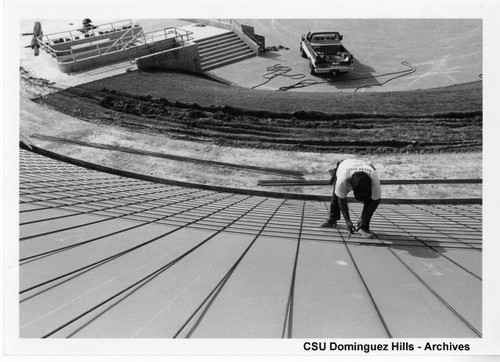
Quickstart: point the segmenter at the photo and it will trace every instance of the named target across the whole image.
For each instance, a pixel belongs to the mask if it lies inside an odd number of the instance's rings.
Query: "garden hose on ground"
[[[394,76],[381,83],[369,83],[356,87],[354,91],[355,92],[362,88],[374,86],[381,86],[395,79],[414,73],[418,69],[407,62],[401,62],[401,64],[408,68],[400,71],[390,72],[372,76],[367,76],[344,79],[336,79],[337,82],[353,81],[367,79],[374,79],[394,75]],[[254,89],[267,83],[271,80],[279,76],[284,76],[293,79],[298,79],[305,78],[305,74],[293,74],[291,75],[287,74],[292,68],[278,64],[274,65],[265,69],[269,72],[263,75],[266,81],[251,88]],[[304,79],[289,86],[284,86],[277,89],[280,91],[286,91],[292,89],[296,89],[314,85],[328,83],[328,81],[320,81],[312,79]]]
[[[355,92],[362,88],[374,86],[381,86],[395,79],[406,76],[415,72],[417,68],[409,63],[407,62],[401,62],[401,64],[407,67],[408,67],[408,69],[400,71],[387,73],[376,76],[374,76],[375,79],[379,77],[392,75],[396,76],[392,77],[381,83],[370,83],[362,85],[357,87],[354,91]]]
[[[305,75],[303,74],[286,74],[292,69],[289,67],[278,64],[265,68],[268,72],[263,75],[264,76],[262,77],[266,79],[266,81],[251,88],[252,89],[254,89],[267,83],[273,79],[279,76],[284,76],[293,79],[300,79],[305,77]]]

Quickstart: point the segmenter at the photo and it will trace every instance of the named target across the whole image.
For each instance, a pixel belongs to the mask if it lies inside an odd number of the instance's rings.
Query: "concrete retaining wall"
[[[199,57],[197,44],[192,43],[183,47],[179,47],[149,55],[141,57],[136,60],[137,67],[140,69],[152,68],[167,69],[180,70],[198,73],[202,73]]]
[[[72,73],[92,69],[126,60],[128,56],[126,51],[121,51],[117,52],[94,57],[67,63],[56,63],[60,71],[66,73]]]
[[[153,43],[121,51],[114,52],[102,55],[67,63],[57,63],[58,68],[65,73],[77,72],[111,64],[130,59],[130,60],[150,54],[157,53],[166,49],[172,49],[175,45],[175,40],[173,39],[167,39]]]

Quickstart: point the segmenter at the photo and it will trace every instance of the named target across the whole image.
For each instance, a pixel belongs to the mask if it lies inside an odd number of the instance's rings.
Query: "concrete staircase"
[[[203,71],[207,71],[257,55],[234,33],[230,32],[208,38],[197,40],[201,66]]]

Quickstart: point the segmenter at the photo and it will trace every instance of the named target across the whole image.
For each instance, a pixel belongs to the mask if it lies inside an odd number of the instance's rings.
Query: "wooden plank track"
[[[372,221],[375,239],[365,239],[356,233],[349,238],[343,221],[335,228],[321,228],[320,224],[328,214],[328,202],[271,197],[198,189],[112,175],[59,161],[22,149],[20,153],[19,330],[21,338],[381,338],[478,338],[482,336],[482,204],[381,204]],[[361,214],[361,204],[350,203],[353,221]]]

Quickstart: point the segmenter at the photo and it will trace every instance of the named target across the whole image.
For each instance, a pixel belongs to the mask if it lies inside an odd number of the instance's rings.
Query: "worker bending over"
[[[380,180],[375,169],[370,163],[356,159],[346,159],[338,163],[335,169],[330,170],[331,178],[331,183],[334,184],[333,193],[330,208],[330,217],[320,226],[325,227],[336,227],[341,212],[345,220],[347,228],[350,233],[359,231],[363,237],[368,238],[374,237],[370,230],[370,222],[372,217],[380,202],[381,192]],[[360,220],[355,228],[350,218],[346,197],[352,189],[355,199],[364,203],[362,214]]]

